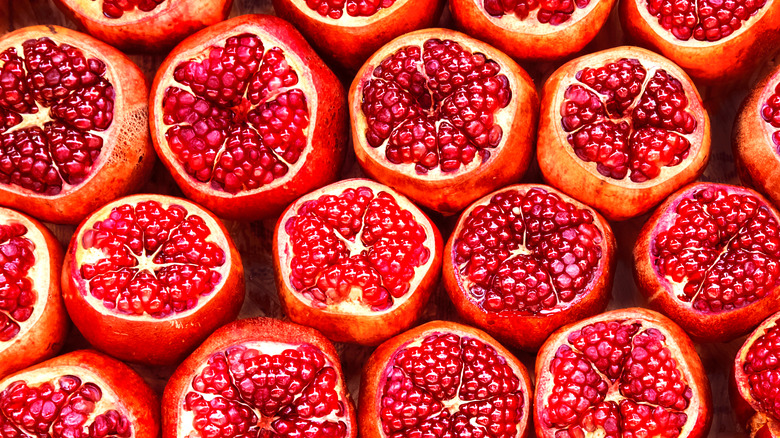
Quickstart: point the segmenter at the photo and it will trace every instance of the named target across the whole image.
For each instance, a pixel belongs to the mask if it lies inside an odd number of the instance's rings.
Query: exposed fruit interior
[[[315,11],[322,16],[334,19],[339,19],[344,15],[345,6],[348,17],[368,17],[374,15],[381,9],[386,9],[392,6],[396,0],[306,0],[306,4],[311,10]]]
[[[26,236],[28,231],[25,226],[17,222],[0,223],[0,341],[4,342],[14,339],[20,331],[20,324],[29,319],[33,312],[37,299],[37,294],[33,287],[33,283],[28,274],[35,264],[35,244]]]
[[[780,285],[780,227],[776,213],[754,195],[742,189],[719,186],[708,186],[686,193],[674,210],[666,212],[670,220],[657,230],[651,244],[651,252],[653,263],[659,275],[669,282],[672,291],[679,300],[691,303],[694,309],[707,313],[717,313],[738,309],[764,297]]]
[[[542,422],[554,431],[557,438],[590,436],[619,437],[633,436],[637,437],[648,436],[679,437],[689,419],[688,409],[693,393],[670,349],[665,335],[656,328],[646,326],[639,322],[617,321],[600,321],[569,333],[566,344],[560,345],[549,365],[552,382],[550,392],[541,411]]]
[[[340,194],[327,194],[306,202],[298,208],[297,214],[286,221],[285,228],[292,251],[289,279],[294,289],[315,307],[327,307],[348,311],[357,309],[382,310],[392,307],[397,300],[410,293],[416,275],[426,275],[419,268],[427,263],[432,255],[426,245],[427,233],[412,212],[400,207],[394,196],[384,191],[375,191],[367,187],[346,188]]]
[[[143,12],[150,12],[156,8],[166,0],[102,0],[102,10],[104,15],[109,18],[116,19],[121,18],[126,12],[130,12],[136,9]]]
[[[677,39],[687,41],[692,38],[696,40],[714,42],[725,38],[740,29],[744,25],[750,25],[749,20],[766,4],[766,0],[646,0],[647,11],[658,19],[660,26],[671,33]]]
[[[750,394],[764,412],[780,420],[780,373],[780,328],[775,323],[765,333],[756,339],[748,349],[743,365],[743,369],[748,379]]]
[[[483,6],[486,12],[491,15],[497,17],[502,17],[506,15],[512,15],[521,20],[534,19],[540,23],[556,26],[564,23],[570,20],[576,9],[582,9],[587,7],[591,2],[591,0],[483,0]]]
[[[525,395],[518,376],[505,358],[491,346],[476,338],[447,333],[429,334],[425,339],[396,352],[386,371],[386,382],[381,390],[380,421],[384,433],[391,438],[438,437],[482,437],[505,438],[516,437],[520,426],[524,423],[523,412]]]
[[[546,314],[554,312],[588,291],[602,258],[603,234],[594,223],[594,216],[590,210],[579,208],[542,188],[533,188],[525,192],[516,190],[504,191],[493,196],[488,203],[474,207],[453,244],[453,257],[463,286],[480,306],[490,312],[513,311],[528,315]]]
[[[45,37],[24,41],[20,47],[0,48],[0,184],[19,186],[39,194],[54,195],[60,193],[64,185],[77,185],[89,176],[103,146],[102,134],[112,124],[115,93],[112,85],[106,77],[106,66],[100,59],[86,57],[79,49],[67,44],[59,44]]]
[[[343,383],[332,363],[317,347],[308,344],[292,345],[273,343],[249,343],[235,346],[213,354],[195,376],[183,400],[180,435],[204,438],[259,437],[303,437],[334,438],[347,436],[347,408],[340,389]]]
[[[775,86],[774,91],[762,106],[761,111],[762,118],[770,125],[770,128],[775,130],[772,136],[773,142],[777,149],[777,153],[780,154],[780,80]]]
[[[309,120],[308,100],[301,87],[298,73],[290,66],[283,48],[273,46],[266,49],[258,35],[246,33],[227,38],[223,45],[203,48],[202,55],[178,64],[171,79],[174,84],[166,89],[162,103],[163,123],[170,126],[165,135],[167,143],[175,157],[191,177],[220,191],[235,193],[257,189],[285,177],[290,167],[297,162],[307,147]]]
[[[226,267],[226,252],[219,240],[221,231],[212,229],[203,218],[179,205],[164,206],[159,202],[149,200],[114,207],[105,219],[96,222],[80,236],[79,272],[89,290],[84,292],[102,302],[103,307],[122,314],[145,315],[160,318],[194,308],[202,297],[211,294],[221,281]]]
[[[482,162],[490,156],[490,150],[499,146],[508,123],[503,127],[497,119],[503,109],[508,107],[513,95],[509,82],[498,63],[479,52],[472,52],[456,41],[431,38],[420,44],[402,47],[386,58],[374,69],[373,76],[363,84],[361,109],[367,124],[365,139],[371,147],[384,149],[386,159],[392,164],[404,167],[413,167],[417,174],[426,174],[436,169],[444,173],[455,172],[472,163],[477,155]]]

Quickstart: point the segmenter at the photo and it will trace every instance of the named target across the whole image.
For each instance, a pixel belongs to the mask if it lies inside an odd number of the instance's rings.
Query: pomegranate
[[[191,34],[205,27],[225,20],[229,14],[233,0],[179,0],[173,1],[155,0],[54,0],[63,13],[76,22],[91,35],[122,50],[132,52],[161,52],[166,51]]]
[[[445,29],[426,29],[401,36],[383,47],[366,62],[353,82],[349,93],[353,142],[358,161],[368,175],[406,195],[420,205],[445,214],[457,213],[478,198],[498,188],[519,180],[529,165],[537,117],[538,100],[534,84],[526,72],[508,57],[493,47],[457,32]]]
[[[0,38],[0,204],[21,210],[42,220],[59,223],[77,223],[96,208],[139,187],[149,177],[154,161],[154,153],[149,138],[147,119],[147,86],[141,71],[120,52],[86,35],[58,26],[34,26],[17,30]]]
[[[536,351],[551,333],[566,324],[604,311],[610,299],[616,259],[616,242],[609,224],[594,210],[549,187],[541,185],[515,185],[502,189],[475,202],[461,216],[446,246],[443,273],[445,287],[460,316],[470,323],[482,328],[503,342],[527,350]]]
[[[242,262],[225,227],[212,213],[188,201],[168,196],[140,194],[122,198],[106,205],[89,216],[77,229],[66,253],[62,275],[63,295],[67,309],[74,323],[89,342],[98,349],[123,360],[149,364],[176,364],[217,328],[236,318],[245,296]]]
[[[271,0],[276,14],[294,24],[328,62],[334,64],[349,73],[354,74],[373,53],[391,40],[406,33],[419,29],[431,27],[438,22],[443,6],[444,0],[384,0],[380,1],[336,0]]]
[[[160,157],[185,195],[215,212],[218,216],[234,219],[253,220],[277,215],[296,198],[335,179],[343,162],[346,149],[348,121],[343,87],[334,75],[316,55],[300,34],[287,22],[272,16],[245,15],[209,27],[188,38],[173,50],[156,74],[151,94],[151,126],[154,143]]]
[[[669,60],[646,50],[634,47],[618,47],[577,58],[563,65],[547,81],[544,86],[538,146],[538,159],[544,179],[562,191],[597,209],[610,220],[624,220],[647,212],[674,191],[697,178],[703,171],[709,159],[710,143],[710,122],[698,92],[686,74]]]
[[[32,218],[12,210],[0,207],[0,378],[55,355],[63,345],[68,329],[68,321],[60,290],[60,277],[62,266],[63,252],[59,242],[43,224]]]
[[[700,359],[687,335],[669,319],[655,312],[639,308],[631,308],[612,311],[565,326],[551,336],[545,343],[537,357],[535,370],[536,384],[534,421],[537,438],[594,437],[706,437],[710,427],[712,416],[712,403],[709,384]]]
[[[302,197],[288,208],[277,223],[274,234],[273,257],[277,286],[285,314],[294,322],[316,328],[333,341],[376,345],[411,327],[420,316],[438,282],[441,271],[442,240],[438,230],[426,215],[404,197],[386,186],[364,179],[347,179],[330,185]]]
[[[703,341],[728,341],[745,334],[780,306],[780,214],[761,195],[747,188],[713,183],[698,183],[687,186],[670,197],[653,215],[643,227],[634,249],[635,278],[649,305],[670,317],[695,339]]]
[[[357,433],[354,406],[345,385],[339,358],[332,344],[317,331],[306,327],[269,318],[242,319],[219,329],[180,365],[166,385],[163,397],[163,438],[219,436],[225,438],[252,436],[270,437],[357,438]]]
[[[453,322],[433,321],[403,333],[383,343],[370,357],[363,370],[360,389],[358,418],[361,438],[467,437],[519,438],[529,436],[532,389],[530,379],[525,366],[495,340],[480,330]]]

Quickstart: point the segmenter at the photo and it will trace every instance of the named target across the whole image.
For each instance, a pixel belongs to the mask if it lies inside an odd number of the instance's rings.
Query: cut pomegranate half
[[[608,312],[564,327],[549,338],[537,357],[535,370],[536,382],[534,420],[537,438],[594,437],[706,437],[711,424],[712,404],[709,384],[700,359],[687,335],[669,319],[655,312],[639,308],[630,308]]]
[[[522,68],[497,49],[460,33],[445,29],[427,29],[404,35],[385,45],[366,62],[353,82],[349,94],[353,142],[358,161],[368,175],[404,194],[422,206],[447,214],[456,213],[478,198],[500,187],[519,180],[529,165],[537,116],[538,101],[534,84]]]
[[[93,346],[123,360],[151,364],[176,364],[217,328],[236,318],[245,296],[242,262],[227,231],[218,218],[201,207],[186,200],[160,195],[135,195],[114,201],[93,213],[79,227],[72,239],[65,258],[62,281],[65,304],[74,323]]]
[[[151,125],[155,148],[185,195],[215,212],[219,216],[233,219],[252,220],[278,215],[293,200],[334,180],[339,172],[345,155],[348,125],[344,90],[335,76],[317,56],[299,33],[288,23],[276,17],[260,15],[245,15],[209,27],[188,38],[174,49],[157,72],[151,94]]]
[[[544,87],[538,147],[538,159],[544,179],[564,192],[594,207],[611,220],[623,220],[647,212],[674,191],[697,178],[703,171],[708,161],[710,148],[710,121],[697,90],[686,74],[669,60],[643,49],[632,47],[618,47],[578,58],[560,67],[547,81]]]

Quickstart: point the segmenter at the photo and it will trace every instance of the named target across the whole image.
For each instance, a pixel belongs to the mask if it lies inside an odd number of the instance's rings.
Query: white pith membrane
[[[91,307],[101,314],[138,321],[173,321],[188,317],[210,302],[222,289],[229,275],[232,262],[228,243],[218,223],[198,206],[182,199],[170,198],[162,196],[134,195],[106,205],[90,215],[80,228],[79,232],[74,238],[77,243],[71,275],[82,291],[81,296]],[[188,212],[182,223],[191,217],[197,217],[203,220],[210,233],[205,239],[198,239],[206,243],[212,243],[219,247],[224,254],[224,263],[218,266],[209,267],[210,271],[215,272],[220,276],[219,280],[208,293],[196,297],[197,303],[189,309],[182,311],[173,311],[156,318],[145,311],[141,315],[122,312],[115,308],[108,308],[103,300],[93,296],[89,281],[83,277],[81,267],[86,264],[94,264],[110,255],[98,248],[84,248],[83,242],[86,233],[94,228],[95,224],[108,219],[114,208],[129,205],[136,209],[139,203],[153,201],[157,203],[165,210],[172,206],[183,207]],[[150,273],[157,279],[157,272],[168,267],[200,267],[198,263],[155,263],[154,258],[168,245],[175,245],[167,239],[153,254],[146,254],[146,245],[144,245],[144,252],[139,256],[128,247],[124,247],[137,263],[135,266],[121,268],[134,271],[133,278],[143,273]],[[119,271],[119,269],[114,269],[103,274],[96,275],[93,279]],[[181,227],[177,226],[171,229],[171,235]],[[157,281],[161,288],[166,288]],[[117,298],[121,298],[121,292]]]
[[[395,0],[391,6],[385,8],[380,6],[376,12],[369,16],[353,16],[348,14],[345,6],[341,17],[337,18],[333,18],[319,14],[316,10],[311,9],[307,4],[306,0],[288,0],[296,5],[297,9],[311,19],[321,22],[328,25],[349,28],[357,28],[378,22],[393,14],[398,9],[407,4],[415,0]]]
[[[152,15],[158,15],[168,9],[174,8],[176,3],[182,0],[164,0],[150,11],[143,11],[135,7],[133,9],[123,11],[123,15],[118,18],[113,18],[106,16],[103,12],[103,6],[104,0],[62,0],[73,8],[81,11],[89,16],[90,20],[106,24],[123,25],[129,25],[147,20]]]
[[[493,15],[485,10],[484,3],[485,0],[468,0],[473,1],[477,4],[484,15],[492,24],[510,31],[524,34],[545,35],[551,35],[562,31],[574,25],[579,21],[588,16],[601,0],[590,0],[586,6],[581,8],[577,6],[575,0],[569,0],[575,5],[573,11],[567,20],[562,23],[558,24],[543,23],[538,20],[538,16],[541,9],[541,5],[530,11],[526,17],[521,18],[513,12],[505,12],[500,16]],[[552,2],[555,6],[560,7],[559,2]]]
[[[775,126],[764,118],[762,112],[763,108],[767,105],[769,100],[773,97],[780,100],[780,75],[779,71],[768,81],[761,93],[755,113],[759,119],[764,128],[765,143],[766,147],[769,147],[775,157],[780,161],[780,146],[772,136],[776,136],[780,141],[780,127]],[[776,109],[780,113],[780,108]]]

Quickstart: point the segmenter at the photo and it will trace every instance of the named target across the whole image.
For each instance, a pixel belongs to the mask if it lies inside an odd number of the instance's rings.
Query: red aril
[[[456,213],[478,198],[498,188],[519,180],[529,165],[537,117],[538,99],[533,81],[514,61],[493,47],[460,33],[445,29],[426,29],[401,36],[381,48],[363,66],[351,86],[349,95],[353,142],[358,161],[368,175],[404,194],[420,205],[447,214]]]
[[[68,312],[77,328],[94,347],[120,359],[133,362],[164,365],[177,363],[217,328],[235,319],[243,302],[245,293],[242,262],[226,229],[216,216],[190,201],[162,195],[140,194],[119,199],[94,212],[76,229],[65,257],[62,279],[63,294]]]
[[[697,178],[703,171],[708,161],[710,149],[710,121],[697,90],[686,74],[669,60],[643,49],[632,47],[618,47],[577,58],[563,65],[547,81],[544,86],[537,156],[544,179],[553,186],[595,208],[610,220],[624,220],[647,212],[674,191]]]
[[[333,341],[376,345],[411,327],[421,315],[433,290],[437,287],[441,271],[442,240],[438,230],[428,217],[406,198],[390,188],[366,179],[350,179],[337,182],[308,194],[293,203],[277,221],[273,244],[275,278],[285,315],[294,322],[316,328]]]
[[[526,350],[537,350],[551,333],[565,324],[597,314],[605,309],[610,298],[616,258],[616,243],[609,223],[591,208],[549,187],[541,185],[515,185],[500,190],[477,201],[463,212],[445,248],[443,275],[445,287],[460,316],[470,323],[482,328],[501,341]]]
[[[670,317],[696,340],[711,341],[728,341],[745,334],[780,307],[780,214],[765,198],[750,189],[722,184],[698,183],[689,185],[674,194],[660,206],[643,228],[634,249],[635,278],[649,305]]]
[[[335,76],[317,56],[299,33],[288,23],[276,17],[260,15],[245,15],[209,27],[186,39],[172,51],[156,74],[150,98],[152,135],[158,154],[185,195],[213,211],[219,216],[233,219],[254,220],[278,215],[295,198],[335,180],[344,159],[348,125],[344,90]]]
[[[495,340],[480,330],[453,322],[433,321],[403,333],[385,342],[376,349],[364,367],[361,380],[358,418],[361,438],[469,437],[523,438],[530,435],[532,387],[526,367]]]
[[[77,223],[97,207],[137,189],[149,177],[154,161],[154,153],[149,138],[147,120],[148,87],[138,67],[117,50],[84,34],[56,26],[34,26],[17,30],[0,38],[0,204],[21,210],[41,220],[59,223]]]
[[[669,319],[655,312],[639,308],[630,308],[612,311],[565,326],[551,336],[545,343],[537,357],[535,370],[536,382],[534,421],[537,438],[598,437],[706,437],[712,420],[712,402],[709,384],[700,359],[687,335]]]
[[[225,438],[256,437],[294,437],[357,438],[357,429],[353,403],[346,388],[338,354],[331,343],[317,331],[306,327],[269,318],[257,318],[236,321],[217,330],[190,356],[177,369],[166,385],[163,397],[163,438],[174,438],[192,436],[217,436]]]

